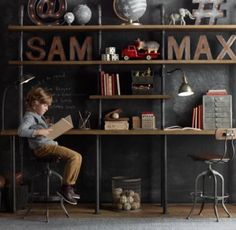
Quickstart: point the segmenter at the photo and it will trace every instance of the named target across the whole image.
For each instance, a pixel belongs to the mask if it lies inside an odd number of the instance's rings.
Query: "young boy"
[[[80,198],[78,194],[75,193],[73,187],[75,184],[79,174],[82,161],[82,157],[79,153],[60,145],[55,141],[47,137],[52,130],[48,125],[45,120],[43,116],[46,112],[52,103],[52,96],[50,92],[40,87],[31,89],[28,93],[26,100],[27,110],[23,118],[23,120],[18,129],[18,135],[22,137],[28,137],[29,146],[33,151],[37,158],[38,157],[54,156],[59,157],[66,162],[64,170],[63,180],[63,184],[61,188],[57,193],[67,202],[75,206],[77,203],[76,199]]]

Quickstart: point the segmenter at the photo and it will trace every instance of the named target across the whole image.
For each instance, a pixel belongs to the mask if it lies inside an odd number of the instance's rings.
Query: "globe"
[[[75,17],[75,22],[78,24],[82,25],[86,24],[90,21],[92,14],[91,10],[90,9],[87,5],[78,5],[73,9],[73,13]]]
[[[129,21],[129,23],[133,23],[133,21],[137,21],[139,18],[143,16],[145,12],[147,7],[147,3],[146,0],[113,0],[113,8],[117,16],[121,19],[125,21]]]
[[[65,20],[67,24],[71,25],[73,22],[75,18],[73,13],[71,12],[67,12],[64,16],[64,20]]]

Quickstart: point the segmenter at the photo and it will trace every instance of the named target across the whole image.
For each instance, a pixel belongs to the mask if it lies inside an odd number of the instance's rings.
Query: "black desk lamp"
[[[20,85],[28,83],[30,81],[36,77],[32,75],[23,75],[22,79],[21,81],[17,81],[12,84],[8,85],[4,90],[3,92],[2,103],[2,109],[1,111],[2,115],[2,119],[1,130],[5,130],[5,109],[6,97],[8,90],[12,87],[16,87]]]
[[[167,72],[168,74],[172,73],[176,71],[181,71],[183,74],[183,81],[178,91],[178,96],[189,96],[194,94],[194,93],[191,87],[188,83],[187,78],[185,73],[182,69],[178,68],[175,69]]]

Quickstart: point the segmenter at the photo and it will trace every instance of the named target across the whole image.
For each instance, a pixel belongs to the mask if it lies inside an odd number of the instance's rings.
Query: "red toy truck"
[[[129,45],[128,47],[123,49],[122,52],[122,58],[124,58],[124,60],[135,59],[145,59],[149,60],[159,58],[157,57],[161,54],[159,52],[155,52],[153,51],[149,52],[146,50],[137,50],[136,46],[134,45]]]

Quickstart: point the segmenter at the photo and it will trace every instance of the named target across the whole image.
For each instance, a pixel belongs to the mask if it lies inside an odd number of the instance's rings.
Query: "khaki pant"
[[[34,150],[34,154],[38,157],[45,157],[49,155],[54,155],[58,157],[59,157],[66,162],[64,170],[63,180],[63,184],[71,185],[75,184],[79,174],[81,166],[82,160],[82,156],[77,152],[63,146],[57,145],[44,145],[44,146],[36,150]]]

